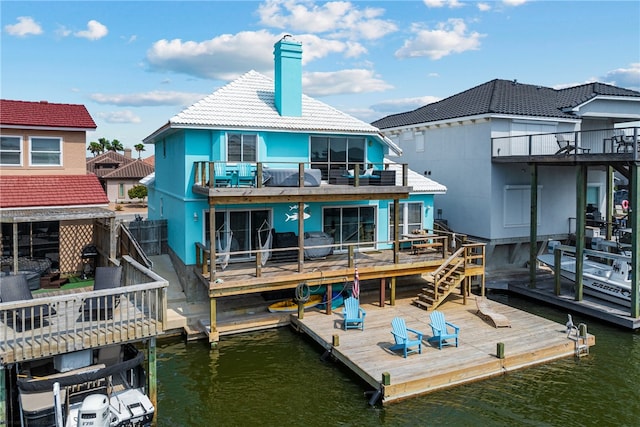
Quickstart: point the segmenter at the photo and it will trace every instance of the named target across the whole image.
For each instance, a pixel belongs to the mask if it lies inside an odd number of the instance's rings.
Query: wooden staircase
[[[435,310],[441,303],[445,301],[448,295],[460,288],[467,277],[471,276],[484,275],[484,245],[464,245],[455,252],[433,272],[422,276],[428,281],[426,285],[412,302],[415,305],[428,311]],[[481,267],[479,272],[478,267]]]

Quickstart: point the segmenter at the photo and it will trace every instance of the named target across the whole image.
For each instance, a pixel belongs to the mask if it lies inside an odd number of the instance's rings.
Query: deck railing
[[[636,161],[639,157],[640,127],[628,127],[626,128],[612,128],[596,130],[519,135],[496,137],[492,138],[492,157],[537,156],[554,155],[575,156],[599,154],[631,154]]]
[[[0,303],[0,362],[4,364],[34,359],[111,344],[129,342],[157,336],[163,332],[167,305],[166,289],[168,285],[167,281],[126,255],[122,260],[124,283],[121,287],[109,290],[77,292],[52,296],[38,297],[31,300]],[[92,315],[88,317],[83,313],[90,309],[94,309],[99,313],[105,313],[105,300],[114,303],[114,309],[107,315]],[[19,315],[26,311],[32,316]]]
[[[248,187],[261,188],[266,186],[273,187],[300,187],[311,186],[305,180],[318,178],[323,183],[333,185],[346,185],[356,187],[373,185],[396,186],[396,175],[400,173],[402,186],[408,186],[408,164],[402,164],[391,165],[384,163],[349,163],[339,167],[335,164],[312,162],[253,162],[248,164],[249,178],[240,176],[241,163],[220,161],[195,161],[194,166],[194,185],[213,188],[218,187]],[[270,173],[275,172],[290,171],[293,176],[297,177],[297,182],[281,185],[269,180]],[[339,177],[345,179],[336,179],[336,171]]]

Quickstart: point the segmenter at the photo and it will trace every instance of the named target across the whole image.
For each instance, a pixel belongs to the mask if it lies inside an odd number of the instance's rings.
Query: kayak
[[[280,301],[272,304],[268,306],[268,310],[273,313],[278,312],[296,312],[298,309],[298,302],[293,299],[288,299],[286,300]],[[323,298],[322,295],[311,295],[308,301],[303,304],[304,309],[314,307],[322,303]]]

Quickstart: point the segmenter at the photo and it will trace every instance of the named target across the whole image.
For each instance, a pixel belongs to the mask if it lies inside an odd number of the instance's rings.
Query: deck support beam
[[[6,408],[6,403],[5,405],[7,395],[5,386],[6,382],[6,369],[4,364],[0,366],[0,425],[8,426],[8,422]]]
[[[613,202],[614,184],[614,170],[612,166],[608,165],[606,169],[606,204],[605,225],[606,229],[605,233],[607,241],[612,239],[612,233],[613,229],[612,225],[614,201]]]
[[[147,379],[148,383],[147,385],[148,395],[151,402],[156,410],[156,414],[158,410],[157,399],[157,370],[156,339],[157,338],[153,337],[148,341],[147,350],[147,373],[148,371]]]
[[[529,270],[529,288],[536,288],[536,277],[537,255],[537,217],[538,195],[537,189],[538,187],[538,168],[536,164],[531,164],[530,167],[530,247]]]
[[[640,300],[639,296],[640,278],[640,189],[640,163],[636,162],[629,166],[631,179],[630,180],[630,195],[629,199],[630,205],[630,211],[629,216],[630,226],[633,231],[631,245],[631,266],[632,270],[631,277],[631,317],[636,318],[640,317]]]
[[[583,301],[583,266],[585,243],[586,209],[586,198],[588,167],[585,165],[580,165],[577,167],[576,190],[576,252],[575,256],[576,260],[576,265],[575,280],[576,288],[575,301]]]

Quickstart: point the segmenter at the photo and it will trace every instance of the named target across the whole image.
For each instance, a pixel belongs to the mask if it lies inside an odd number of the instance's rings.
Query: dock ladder
[[[567,337],[575,342],[575,356],[579,358],[580,357],[588,355],[589,353],[587,326],[585,323],[581,323],[577,326],[572,324],[568,329]]]

